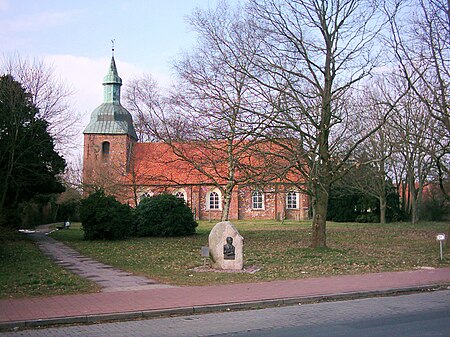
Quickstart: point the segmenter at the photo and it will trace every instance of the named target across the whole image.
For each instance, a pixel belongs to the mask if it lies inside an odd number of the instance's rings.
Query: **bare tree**
[[[432,157],[436,170],[438,183],[444,200],[448,203],[450,197],[446,188],[450,173],[448,169],[450,140],[448,136],[450,129],[450,113],[449,108],[450,86],[450,2],[445,0],[428,0],[402,1],[398,0],[391,11],[391,29],[390,42],[394,50],[396,59],[402,70],[405,79],[423,105],[424,111],[435,119],[438,123],[433,123],[434,143],[433,150],[427,153]],[[446,243],[450,248],[450,239]],[[448,232],[450,237],[450,225]]]
[[[65,170],[61,178],[65,185],[70,188],[82,192],[83,182],[82,176],[83,166],[83,155],[80,153],[72,159],[71,164],[67,165]]]
[[[445,182],[449,178],[448,164],[448,155],[450,123],[449,99],[450,95],[450,2],[443,0],[418,0],[413,3],[417,8],[412,15],[405,16],[408,18],[412,17],[412,24],[405,27],[402,21],[406,17],[402,15],[396,15],[391,23],[393,42],[398,60],[404,72],[406,78],[416,94],[424,104],[428,113],[444,126],[444,141],[439,150],[435,151],[434,160],[436,164],[440,189],[447,202],[449,201],[449,196]],[[450,236],[450,224],[447,235]],[[450,238],[446,245],[450,247]],[[399,13],[402,8],[398,5]],[[406,10],[410,9],[405,5]]]
[[[384,118],[386,111],[386,105],[381,102],[389,102],[393,91],[391,79],[395,78],[396,74],[383,74],[366,83],[358,100],[365,103],[359,107],[355,106],[354,108],[360,116],[366,115],[364,128],[377,129],[360,148],[356,149],[353,158],[355,164],[352,172],[357,173],[352,177],[346,179],[346,183],[351,187],[365,194],[376,198],[379,202],[380,215],[379,215],[380,223],[385,224],[386,220],[387,201],[389,188],[388,184],[392,184],[388,174],[391,170],[393,147],[394,149],[393,139],[392,114],[386,119],[386,123],[380,128],[376,128]],[[355,124],[361,123],[356,120]],[[390,189],[395,188],[392,185]]]
[[[339,178],[354,150],[379,129],[395,104],[388,103],[379,124],[366,127],[364,116],[359,116],[353,111],[350,91],[358,89],[358,83],[371,74],[375,68],[381,64],[380,54],[384,51],[377,43],[384,26],[383,16],[371,2],[351,0],[343,1],[309,0],[281,1],[269,0],[252,0],[249,8],[258,36],[263,37],[257,61],[258,69],[262,75],[255,73],[254,78],[258,80],[259,85],[272,94],[270,98],[273,109],[270,118],[278,130],[287,134],[291,133],[301,142],[302,150],[291,149],[292,157],[298,157],[300,162],[307,163],[303,170],[310,178],[310,191],[313,208],[313,230],[312,247],[326,247],[326,221],[328,198],[331,183]],[[360,119],[360,128],[356,130],[351,120]]]
[[[411,221],[416,224],[420,218],[419,211],[421,207],[423,190],[425,186],[429,182],[429,178],[433,165],[433,159],[432,154],[436,148],[435,133],[437,121],[428,113],[424,104],[411,92],[409,95],[405,96],[397,107],[397,110],[393,117],[394,128],[392,130],[392,135],[394,139],[395,149],[401,159],[402,163],[405,167],[403,184],[406,188],[404,191],[408,198],[408,206],[406,209],[411,215]]]
[[[164,105],[147,107],[147,111],[152,111],[146,117],[150,132],[159,139],[170,145],[174,153],[184,161],[188,163],[222,192],[222,220],[228,220],[233,190],[237,184],[248,182],[257,170],[249,170],[252,149],[260,141],[253,136],[262,125],[261,118],[252,114],[253,106],[258,103],[250,88],[252,81],[240,68],[252,66],[250,62],[242,64],[249,56],[243,57],[239,51],[244,49],[247,53],[252,39],[252,33],[242,17],[239,9],[231,9],[223,1],[216,9],[196,10],[188,19],[189,24],[198,34],[198,45],[193,51],[184,54],[173,66],[179,82]]]
[[[449,99],[450,95],[449,87],[450,73],[450,2],[443,0],[426,0],[404,1],[398,0],[395,6],[390,7],[391,25],[391,44],[397,60],[403,71],[404,76],[415,93],[425,105],[431,115],[445,125],[447,132],[450,131]]]
[[[413,223],[418,221],[423,185],[431,181],[430,173],[436,172],[443,197],[448,201],[449,197],[445,187],[445,181],[448,177],[449,147],[450,140],[448,134],[450,130],[449,116],[450,52],[450,2],[443,0],[431,0],[401,1],[394,1],[394,6],[384,8],[389,12],[391,33],[387,41],[390,45],[404,80],[411,89],[413,94],[405,98],[409,104],[402,103],[401,114],[402,118],[398,121],[399,128],[403,133],[404,138],[401,148],[405,152],[401,153],[402,159],[399,164],[405,168],[405,178],[409,183],[403,183],[403,204],[411,215]]]
[[[22,84],[24,88],[30,95],[33,105],[39,109],[38,117],[46,120],[49,124],[48,130],[55,141],[56,149],[63,154],[70,154],[75,144],[75,138],[79,135],[80,131],[79,124],[81,115],[75,112],[71,109],[69,99],[72,94],[72,90],[55,75],[53,68],[44,61],[39,59],[30,60],[22,57],[18,54],[10,56],[4,56],[0,68],[0,73],[9,74]]]
[[[156,80],[149,74],[143,74],[142,76],[131,80],[125,87],[124,98],[124,106],[129,110],[133,117],[134,124],[139,141],[144,142],[157,140],[155,133],[154,135],[155,124],[158,120],[154,118],[154,114],[164,110],[164,100],[160,92],[159,86]]]

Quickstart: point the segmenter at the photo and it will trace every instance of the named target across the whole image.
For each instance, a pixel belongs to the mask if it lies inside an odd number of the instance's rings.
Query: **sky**
[[[108,69],[111,57],[111,40],[115,39],[115,58],[119,74],[124,83],[145,73],[151,74],[160,84],[169,83],[171,75],[170,64],[183,50],[188,50],[194,46],[196,39],[195,33],[191,31],[186,21],[186,16],[191,14],[195,8],[215,7],[217,0],[35,0],[0,0],[0,56],[6,57],[17,53],[24,58],[40,58],[53,66],[55,74],[71,87],[74,93],[71,99],[72,110],[83,115],[82,128],[87,125],[91,111],[102,103],[103,95],[102,80]],[[80,149],[82,145],[80,129]]]

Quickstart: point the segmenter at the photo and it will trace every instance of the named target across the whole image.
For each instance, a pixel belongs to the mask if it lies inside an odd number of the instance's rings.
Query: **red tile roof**
[[[227,145],[225,141],[218,141],[205,146],[194,142],[178,143],[173,147],[163,142],[141,143],[135,144],[133,152],[134,158],[128,177],[129,180],[134,178],[136,185],[187,185],[210,184],[215,183],[208,175],[212,176],[217,183],[226,184],[228,175]],[[279,163],[281,159],[267,156],[258,154],[259,152],[246,148],[244,143],[235,147],[236,156],[239,160],[240,167],[251,166],[254,172],[264,172],[266,167],[271,166],[270,161],[275,160]],[[269,181],[280,181],[280,177],[272,173],[270,177],[262,174],[260,178]],[[244,180],[244,174],[238,169],[236,175],[236,180]],[[289,181],[302,181],[300,177],[293,179],[292,171],[289,175]],[[194,165],[201,166],[205,173],[200,172]],[[181,154],[188,157],[189,161],[182,158]]]

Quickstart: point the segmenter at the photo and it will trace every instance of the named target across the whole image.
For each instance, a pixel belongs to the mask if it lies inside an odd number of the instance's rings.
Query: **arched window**
[[[187,195],[184,189],[180,189],[176,191],[175,190],[174,196],[181,199],[185,201],[186,205],[187,203]]]
[[[110,143],[106,141],[102,143],[102,155],[107,156],[110,154]]]
[[[252,208],[255,209],[262,209],[264,208],[263,197],[263,193],[260,191],[257,190],[252,193]]]
[[[153,193],[151,192],[146,192],[142,194],[141,195],[139,198],[139,203],[143,201],[142,200],[145,198],[148,198],[153,196]]]
[[[298,200],[299,200],[297,191],[295,192],[291,191],[287,193],[286,198],[286,208],[289,209],[297,209],[298,207]]]
[[[207,208],[211,210],[217,210],[221,209],[220,195],[218,191],[211,191],[208,196],[207,202],[208,202],[207,206],[208,206]]]

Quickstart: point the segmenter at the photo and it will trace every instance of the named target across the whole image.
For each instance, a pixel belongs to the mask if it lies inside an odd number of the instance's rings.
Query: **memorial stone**
[[[243,270],[243,238],[232,223],[228,221],[224,221],[216,224],[211,231],[209,237],[209,243],[210,255],[212,262],[212,267],[217,269],[232,270]]]

